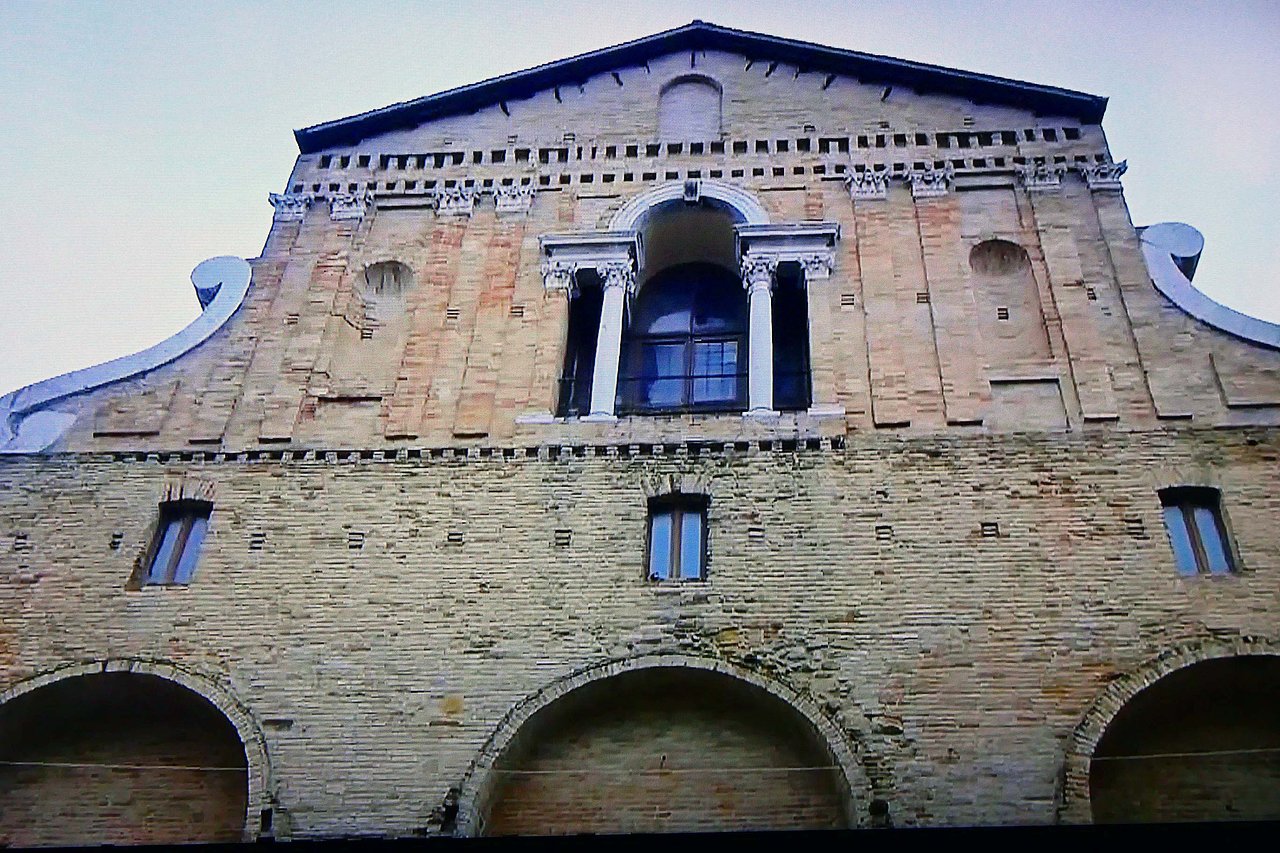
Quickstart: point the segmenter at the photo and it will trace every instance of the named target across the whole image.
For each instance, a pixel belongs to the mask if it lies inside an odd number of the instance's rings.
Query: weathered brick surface
[[[1100,126],[860,82],[715,52],[673,55],[529,98],[299,157],[286,189],[317,196],[301,221],[274,221],[243,307],[220,332],[172,364],[64,403],[82,415],[47,455],[0,459],[0,687],[14,695],[61,672],[142,666],[219,696],[249,755],[244,827],[253,835],[266,808],[282,836],[448,832],[457,788],[464,827],[516,830],[868,825],[873,800],[887,802],[895,825],[1089,821],[1089,761],[1113,716],[1158,677],[1211,656],[1277,653],[1280,354],[1228,337],[1181,313],[1153,288],[1121,193],[1089,190],[1074,170],[1054,189],[1028,191],[1016,169],[1037,159],[1071,166],[1110,158]],[[841,226],[830,277],[808,283],[813,411],[757,422],[735,413],[622,418],[612,424],[552,419],[570,319],[565,293],[544,291],[539,236],[603,228],[638,193],[690,178],[728,182],[754,195],[775,223],[819,218]],[[542,749],[498,754],[514,709],[596,670],[662,653],[686,665],[735,667],[827,721],[826,746],[766,735],[769,702],[723,708],[645,697],[620,718],[562,713]],[[674,752],[738,769],[814,761],[813,749],[842,756],[841,811],[812,778],[703,780],[713,795],[674,805],[687,779],[646,772],[582,799],[530,772],[517,784],[498,777],[511,770],[647,767],[665,737]],[[652,585],[642,571],[647,497],[685,482],[710,493],[708,581],[680,586]],[[1179,578],[1163,528],[1157,488],[1190,484],[1219,486],[1243,570],[1228,577]],[[213,496],[210,533],[191,587],[126,589],[154,534],[158,503],[177,488]],[[655,143],[658,89],[693,64],[724,86],[722,138]],[[391,317],[362,290],[366,266],[400,261],[415,280]],[[1026,252],[1015,273],[986,275],[969,263],[975,246],[998,238]],[[902,175],[929,165],[957,170],[946,196],[916,199]],[[468,183],[484,190],[470,215],[433,211],[428,191]],[[884,199],[853,198],[843,179],[860,166],[895,173]],[[329,198],[370,189],[376,198],[361,220],[331,220]],[[534,188],[528,212],[498,212],[491,192],[504,182]],[[1,795],[27,810],[49,787],[26,777]],[[92,836],[99,824],[68,819],[65,840]]]
[[[1107,682],[1168,648],[1222,636],[1275,637],[1277,546],[1269,525],[1280,507],[1275,473],[1280,444],[1268,430],[894,440],[868,436],[839,449],[623,457],[606,455],[345,461],[126,462],[72,455],[3,461],[0,530],[27,534],[24,550],[7,553],[1,607],[21,620],[4,620],[4,686],[70,661],[116,657],[174,660],[226,682],[258,719],[288,719],[290,727],[265,730],[277,798],[299,837],[348,832],[407,832],[424,825],[510,707],[585,665],[672,649],[737,662],[800,690],[829,712],[856,745],[872,789],[854,792],[861,815],[872,795],[888,800],[898,825],[1052,821],[1065,742]],[[642,580],[646,485],[669,474],[698,476],[711,493],[709,581],[671,589]],[[184,477],[213,488],[215,510],[199,573],[190,588],[124,590],[167,480]],[[1156,489],[1170,481],[1220,484],[1245,571],[1225,578],[1178,579],[1164,538]],[[572,530],[571,546],[554,545],[556,529]],[[248,547],[253,533],[266,535],[262,551]],[[362,549],[351,548],[348,532],[364,533]],[[998,523],[998,536],[982,536],[983,522]],[[123,534],[118,551],[108,547],[112,530]]]

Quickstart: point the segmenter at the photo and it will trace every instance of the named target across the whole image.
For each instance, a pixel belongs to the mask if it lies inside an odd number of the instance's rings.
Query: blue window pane
[[[670,511],[654,514],[651,520],[651,533],[649,555],[649,577],[660,579],[668,579],[672,576],[670,563],[671,553],[672,515]]]
[[[677,405],[682,402],[684,378],[684,346],[680,344],[649,344],[643,349],[642,360],[641,398],[649,406]]]
[[[1181,508],[1177,506],[1169,506],[1164,508],[1163,512],[1165,524],[1169,534],[1179,574],[1194,576],[1197,572],[1195,553]]]
[[[198,516],[191,520],[191,528],[183,549],[174,577],[173,582],[177,584],[188,584],[193,576],[199,556],[200,549],[208,527],[208,518]]]
[[[1213,573],[1229,573],[1232,569],[1226,549],[1226,544],[1223,539],[1213,509],[1205,506],[1195,506],[1194,511],[1194,519],[1199,537],[1208,562],[1208,570]]]
[[[735,400],[737,394],[738,348],[736,340],[715,342],[700,342],[695,344],[693,374],[693,402],[718,402]]]
[[[146,578],[146,584],[161,584],[169,582],[168,571],[173,560],[175,545],[181,531],[182,522],[181,518],[176,518],[166,521],[161,543],[157,549]]]
[[[680,579],[697,579],[702,577],[701,555],[702,531],[702,517],[700,513],[692,512],[683,514],[681,518],[680,567]]]

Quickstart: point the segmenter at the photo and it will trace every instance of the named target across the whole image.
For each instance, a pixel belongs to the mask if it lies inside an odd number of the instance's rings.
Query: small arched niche
[[[980,318],[980,328],[987,347],[987,361],[994,367],[1009,367],[1025,361],[1044,361],[1052,356],[1037,285],[1027,253],[1021,246],[1005,240],[991,239],[980,243],[971,250],[969,260]]]
[[[716,140],[720,138],[722,123],[722,88],[718,82],[703,75],[685,75],[669,82],[660,90],[658,110],[658,123],[659,137],[663,140],[686,141]]]
[[[371,264],[359,273],[328,368],[330,383],[335,396],[380,394],[394,379],[407,338],[410,322],[407,300],[414,286],[415,277],[411,269],[399,261],[389,260]]]
[[[494,787],[483,824],[485,834],[503,835],[846,828],[850,793],[843,773],[821,735],[801,712],[759,687],[725,674],[689,667],[652,667],[618,674],[575,689],[535,713],[521,727],[491,770]]]
[[[232,722],[206,698],[174,682],[149,674],[114,672],[70,677],[23,693],[0,706],[0,840],[18,846],[40,845],[163,844],[242,841],[245,828],[248,798],[248,769],[245,748]]]
[[[1093,820],[1098,823],[1160,822],[1280,819],[1280,656],[1246,655],[1202,661],[1172,672],[1134,695],[1112,718],[1091,757],[1088,781]]]

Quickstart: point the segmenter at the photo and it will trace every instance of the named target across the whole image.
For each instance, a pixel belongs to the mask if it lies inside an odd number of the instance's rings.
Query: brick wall
[[[514,704],[586,666],[663,650],[725,660],[802,691],[856,744],[869,788],[853,792],[860,816],[872,797],[886,800],[896,825],[1051,821],[1067,737],[1109,681],[1171,647],[1226,635],[1277,639],[1277,437],[1267,430],[1165,432],[915,439],[851,438],[841,447],[761,449],[757,444],[656,455],[647,448],[527,455],[285,460],[279,454],[198,462],[69,455],[0,461],[0,530],[6,538],[0,610],[24,616],[0,621],[0,688],[71,661],[112,657],[171,660],[228,686],[262,724],[276,796],[300,838],[355,831],[408,833],[424,826]],[[696,478],[710,491],[708,582],[690,586],[654,586],[642,578],[646,494],[672,478]],[[1218,484],[1245,571],[1230,577],[1179,579],[1163,529],[1156,490],[1172,481]],[[190,588],[125,590],[167,488],[179,481],[209,489],[215,507],[200,566]]]

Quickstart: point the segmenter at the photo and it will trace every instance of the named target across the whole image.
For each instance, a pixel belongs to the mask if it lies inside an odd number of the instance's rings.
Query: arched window
[[[640,291],[624,340],[618,392],[620,410],[635,413],[670,411],[740,411],[745,408],[746,376],[747,303],[740,279],[722,267],[708,263],[686,263],[658,272]]]

